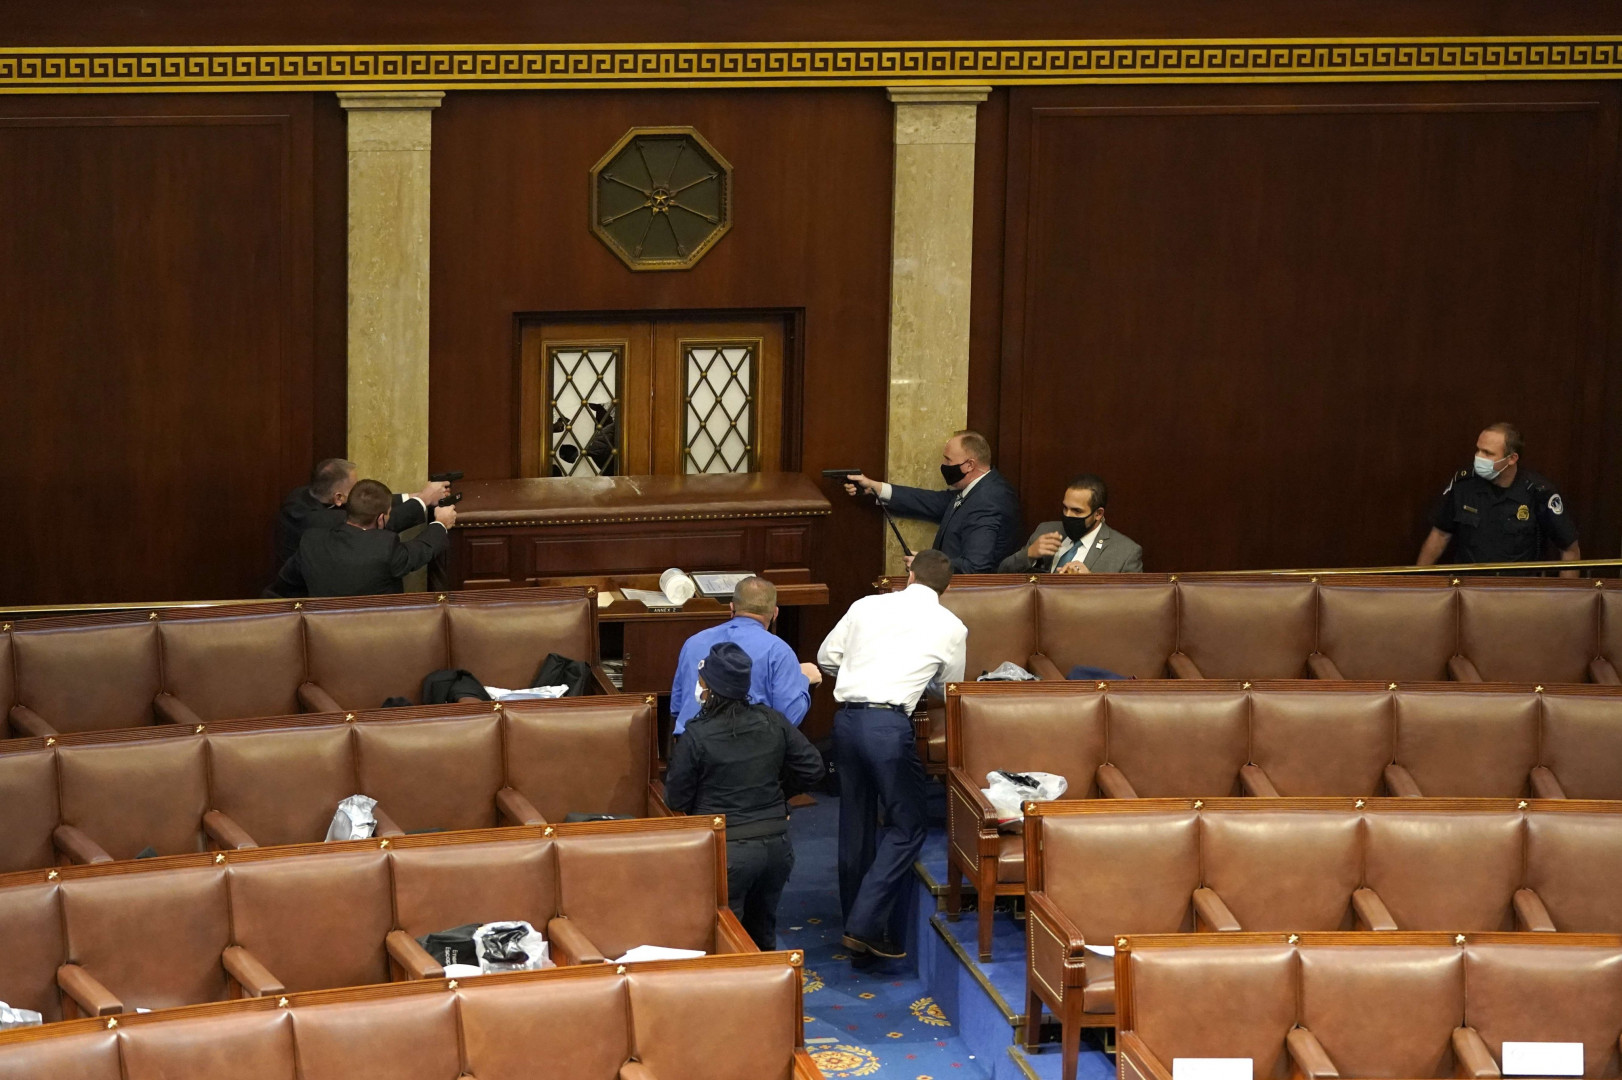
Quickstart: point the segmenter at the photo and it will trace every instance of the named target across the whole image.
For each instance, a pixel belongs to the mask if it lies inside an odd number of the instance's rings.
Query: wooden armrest
[[[1590,662],[1589,669],[1590,680],[1595,684],[1615,685],[1622,684],[1622,680],[1612,662],[1607,657],[1598,657]]]
[[[792,1080],[824,1080],[824,1076],[807,1051],[802,1046],[794,1051]]]
[[[663,780],[656,779],[648,781],[648,794],[647,817],[662,817],[685,816],[671,809],[666,801],[665,792],[665,786]]]
[[[995,832],[998,826],[998,813],[983,793],[983,791],[960,766],[948,767],[947,775],[948,798],[949,802],[954,791],[961,796],[964,804],[976,811],[980,832]]]
[[[568,917],[560,916],[550,920],[547,925],[546,936],[552,947],[554,961],[560,966],[600,963],[606,963],[606,958],[582,931]]]
[[[241,988],[246,997],[266,997],[285,993],[285,985],[279,980],[255,957],[245,948],[238,946],[230,946],[222,954],[222,962],[227,973]]]
[[[222,849],[235,850],[258,848],[257,843],[245,830],[226,814],[216,810],[208,810],[203,817],[202,822],[205,831],[209,838]]]
[[[393,930],[386,936],[385,943],[389,957],[404,973],[408,980],[441,978],[445,974],[444,969],[418,942],[403,930]]]
[[[1065,677],[1052,660],[1042,653],[1034,653],[1029,656],[1028,669],[1031,673],[1037,675],[1040,680],[1047,681],[1063,681]]]
[[[515,825],[547,825],[546,820],[527,798],[515,789],[508,787],[504,787],[496,793],[496,805],[503,819]]]
[[[160,722],[195,728],[203,723],[201,718],[180,699],[165,692],[160,692],[154,699],[154,712]]]
[[[1119,799],[1137,799],[1138,795],[1123,773],[1115,765],[1106,763],[1098,767],[1096,775],[1098,785],[1106,798]]]
[[[618,1080],[657,1080],[656,1075],[641,1061],[631,1060],[624,1063],[621,1067],[618,1074]]]
[[[10,708],[9,717],[12,727],[24,737],[36,737],[43,738],[58,735],[58,731],[35,712],[23,705],[17,705]]]
[[[1529,888],[1521,888],[1513,894],[1513,904],[1519,929],[1531,932],[1542,932],[1553,933],[1557,930],[1545,905],[1535,891]]]
[[[305,712],[340,712],[344,711],[337,701],[327,692],[314,682],[306,682],[297,687],[297,698],[301,709]]]
[[[1245,764],[1240,771],[1240,779],[1246,794],[1252,797],[1263,798],[1279,798],[1279,794],[1262,768],[1254,764]]]
[[[1554,773],[1545,766],[1535,766],[1530,773],[1530,785],[1534,797],[1541,799],[1566,799],[1567,796]]]
[[[376,826],[374,837],[391,837],[404,836],[404,832],[380,806],[374,806],[372,812]]]
[[[614,695],[622,692],[615,688],[606,671],[598,661],[589,663],[589,669],[593,677],[593,687],[587,694],[606,695]]]
[[[1085,940],[1081,930],[1041,889],[1027,893],[1027,910],[1036,917],[1066,943],[1066,953],[1071,956],[1079,956],[1084,950]]]
[[[735,913],[728,907],[722,907],[717,909],[717,936],[718,952],[733,953],[757,953],[761,950],[744,928]]]
[[[1359,888],[1352,893],[1352,901],[1354,912],[1361,927],[1371,931],[1395,931],[1399,929],[1390,913],[1376,892],[1367,888]]]
[[[1203,675],[1197,666],[1187,655],[1180,652],[1174,652],[1169,656],[1167,665],[1172,677],[1178,679],[1204,679]]]
[[[1290,1058],[1304,1080],[1325,1080],[1339,1077],[1338,1071],[1317,1038],[1306,1027],[1296,1027],[1287,1032],[1286,1043]]]
[[[1450,678],[1454,681],[1478,683],[1484,681],[1480,673],[1469,659],[1461,655],[1456,655],[1449,658],[1447,666]]]
[[[1215,891],[1209,888],[1202,887],[1194,890],[1192,896],[1195,913],[1197,931],[1203,925],[1204,929],[1213,932],[1238,932],[1243,928]]]
[[[113,862],[113,857],[78,827],[70,825],[60,825],[51,833],[54,846],[74,863],[81,864],[91,864]]]
[[[1404,798],[1418,798],[1423,797],[1419,787],[1409,771],[1403,766],[1393,763],[1387,765],[1383,772],[1385,782],[1392,795]]]
[[[65,964],[57,969],[57,983],[60,989],[71,998],[85,1015],[94,1017],[125,1013],[124,1004],[87,971],[77,964]]]
[[[1307,659],[1308,668],[1312,678],[1320,680],[1339,681],[1344,681],[1344,677],[1330,657],[1316,652],[1309,655]]]
[[[1477,1080],[1494,1080],[1501,1076],[1501,1071],[1485,1042],[1474,1027],[1458,1027],[1452,1031],[1452,1045],[1456,1059],[1456,1075]]]

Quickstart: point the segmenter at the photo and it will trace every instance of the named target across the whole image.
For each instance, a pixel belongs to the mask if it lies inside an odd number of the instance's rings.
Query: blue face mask
[[[1508,466],[1507,458],[1500,462],[1496,462],[1492,459],[1476,455],[1474,459],[1474,472],[1478,477],[1488,480],[1495,480]]]

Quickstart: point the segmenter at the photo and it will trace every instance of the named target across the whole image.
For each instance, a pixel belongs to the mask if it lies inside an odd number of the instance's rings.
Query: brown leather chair
[[[186,724],[241,718],[292,714],[300,711],[297,690],[306,681],[304,628],[301,614],[291,610],[244,613],[240,607],[223,611],[165,612],[158,625],[162,650],[163,690],[155,701],[160,716],[173,723]]]
[[[1622,1071],[1618,1040],[1622,1033],[1622,950],[1613,946],[1577,944],[1553,947],[1542,944],[1470,943],[1465,946],[1466,1019],[1497,1065],[1502,1066],[1502,1044],[1507,1041],[1542,1041],[1581,1042],[1584,1048],[1584,1077],[1615,1077]]]
[[[1276,811],[1248,808],[1241,810],[1209,810],[1200,815],[1202,886],[1192,897],[1198,928],[1211,931],[1239,929],[1283,931],[1353,929],[1355,925],[1349,900],[1362,883],[1363,827],[1358,815],[1341,811]]]
[[[1097,773],[1098,786],[1105,798],[1158,797],[1175,795],[1220,797],[1240,793],[1240,772],[1249,760],[1248,702],[1245,691],[1181,688],[1162,694],[1107,694],[1108,762]]]
[[[393,859],[395,921],[404,936],[390,935],[391,969],[395,978],[414,978],[424,963],[436,966],[441,958],[430,957],[416,942],[426,935],[466,924],[523,920],[542,930],[557,912],[556,846],[546,839],[517,842],[461,845],[399,850]]]
[[[30,1042],[19,1042],[7,1045],[0,1052],[0,1080],[40,1080],[47,1077],[51,1080],[126,1080],[120,1065],[119,1033],[111,1030],[91,1030]]]
[[[325,725],[306,727],[263,727],[210,732],[206,737],[209,752],[211,808],[227,818],[256,843],[264,846],[315,842],[324,838],[339,802],[358,792],[354,753],[354,739],[350,726],[331,716]]]
[[[1233,578],[1224,580],[1182,581],[1178,584],[1179,606],[1178,647],[1169,659],[1170,671],[1177,678],[1301,678],[1307,675],[1307,657],[1316,651],[1317,597],[1314,583],[1287,579]]]
[[[776,969],[707,967],[691,970],[632,970],[627,979],[635,1060],[643,1067],[625,1078],[633,1080],[637,1072],[652,1080],[791,1080],[795,1072],[794,1048],[800,1037],[798,1015],[801,978],[798,970],[785,966]]]
[[[467,1074],[480,1080],[532,1080],[542,1064],[549,1076],[583,1080],[619,1080],[621,1068],[634,1054],[630,1012],[626,1002],[625,976],[609,978],[537,980],[496,984],[478,981],[459,992],[461,1026]]]
[[[59,799],[55,749],[37,747],[0,755],[0,820],[6,824],[0,831],[0,872],[52,865],[57,860],[51,836],[60,822]]]
[[[0,965],[0,1000],[14,1007],[40,1012],[46,1024],[63,1018],[63,1012],[56,984],[56,973],[66,954],[61,912],[60,884],[35,881],[0,889],[0,924],[6,932],[5,960]]]
[[[11,636],[16,675],[15,702],[9,714],[12,731],[20,736],[47,735],[97,729],[137,727],[154,723],[153,700],[159,689],[159,642],[156,622],[137,612],[119,616],[81,616],[39,620],[15,625]]]
[[[1138,679],[1156,679],[1166,677],[1168,659],[1177,647],[1177,590],[1172,579],[1155,575],[1118,575],[1107,583],[1071,581],[1061,576],[1043,575],[1036,588],[1040,651],[1058,673],[1066,673],[1077,665],[1101,668]],[[971,645],[980,627],[971,623]]]
[[[13,729],[9,718],[11,709],[15,703],[14,666],[11,631],[12,623],[0,623],[0,737],[18,737],[27,736],[27,732]]]
[[[230,971],[248,997],[387,982],[390,974],[386,939],[394,927],[390,859],[387,850],[336,850],[302,858],[242,862],[230,867],[228,876],[233,943],[252,957],[246,972]]]
[[[187,732],[175,732],[175,737],[161,737],[112,745],[66,746],[57,749],[62,821],[54,835],[56,846],[71,861],[85,863],[134,858],[148,847],[161,856],[204,850],[203,816],[209,808],[205,737]]]
[[[379,1000],[316,1005],[295,1011],[293,1020],[299,1080],[453,1080],[463,1074],[457,1026],[457,998],[450,994],[384,998]]]
[[[1295,689],[1285,692],[1254,689],[1250,696],[1250,762],[1240,773],[1246,795],[1295,797],[1343,795],[1370,796],[1379,794],[1395,750],[1391,693],[1342,689]]]
[[[1539,701],[1537,695],[1511,690],[1496,691],[1484,689],[1479,692],[1404,690],[1395,693],[1395,746],[1393,763],[1385,772],[1387,786],[1393,795],[1439,797],[1497,797],[1527,794],[1532,770],[1538,763],[1538,733]]]
[[[193,867],[161,872],[118,874],[65,881],[61,888],[61,907],[66,936],[66,960],[57,975],[66,1014],[93,1016],[222,1000],[228,995],[223,955],[232,942],[225,867]]]
[[[297,1080],[292,1011],[282,1011],[180,1018],[167,1022],[128,1027],[118,1035],[125,1069],[123,1080],[217,1080],[229,1076],[251,1077],[255,1080]]]
[[[500,824],[495,799],[503,787],[501,713],[442,720],[415,719],[354,725],[358,790],[377,800],[378,806],[396,828],[409,833],[489,828]]]
[[[1459,586],[1459,655],[1453,662],[1455,680],[1462,681],[1582,683],[1588,678],[1590,664],[1599,654],[1599,592],[1590,582],[1503,578],[1468,580]]]
[[[1622,668],[1622,591],[1602,591],[1600,603],[1600,650],[1590,667],[1589,677],[1593,683],[1616,685],[1622,682],[1619,672]]]
[[[530,812],[544,821],[561,822],[569,813],[647,816],[665,813],[660,784],[649,782],[659,768],[655,744],[657,733],[655,700],[650,696],[637,707],[627,708],[626,699],[572,699],[572,704],[559,709],[558,702],[509,706],[503,710],[507,790],[513,794],[502,796],[508,818]],[[615,708],[592,708],[591,701],[612,700]],[[520,795],[523,805],[511,798]]]
[[[450,667],[473,671],[488,685],[509,688],[528,687],[548,653],[553,652],[575,659],[595,661],[599,651],[592,603],[536,603],[533,598],[503,599],[514,594],[506,592],[475,602],[459,595],[446,612],[450,647]]]
[[[1332,1063],[1338,1076],[1446,1077],[1456,1075],[1452,1038],[1465,1016],[1465,967],[1462,949],[1396,945],[1375,950],[1307,949],[1299,950],[1299,1025],[1291,1035],[1291,1055],[1301,1072],[1320,1073],[1322,1060]]]
[[[1539,695],[1542,710],[1539,737],[1539,764],[1531,776],[1534,793],[1539,797],[1560,797],[1578,799],[1622,799],[1622,771],[1615,766],[1622,758],[1622,725],[1617,724],[1618,700],[1602,691],[1575,690]]]
[[[1622,887],[1622,838],[1611,813],[1580,812],[1528,814],[1527,818],[1522,892],[1531,896],[1517,896],[1518,909],[1524,907],[1523,927],[1536,918],[1556,930],[1622,933],[1622,910],[1615,901]]]
[[[1457,652],[1457,594],[1444,578],[1409,579],[1377,578],[1352,580],[1332,579],[1319,582],[1317,652],[1308,660],[1313,677],[1326,679],[1424,681],[1449,679],[1448,662]]]
[[[1406,812],[1393,810],[1365,814],[1364,885],[1375,893],[1396,928],[1422,930],[1496,931],[1514,929],[1514,898],[1522,878],[1524,814],[1518,811]],[[1358,911],[1363,929],[1381,929],[1368,923],[1365,910]]]
[[[444,607],[429,600],[414,607],[345,607],[342,601],[314,601],[306,605],[304,620],[308,657],[308,681],[298,689],[299,701],[306,710],[319,712],[380,708],[388,698],[399,697],[420,705],[422,680],[427,673],[448,667],[449,654]]]

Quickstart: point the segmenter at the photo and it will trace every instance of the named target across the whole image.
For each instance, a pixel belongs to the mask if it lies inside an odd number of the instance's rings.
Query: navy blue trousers
[[[845,932],[860,938],[902,940],[901,928],[893,925],[915,863],[926,837],[926,774],[916,752],[909,718],[893,710],[853,710],[840,708],[835,717],[835,757],[840,784],[839,885]],[[885,827],[878,829],[878,813],[882,809]]]

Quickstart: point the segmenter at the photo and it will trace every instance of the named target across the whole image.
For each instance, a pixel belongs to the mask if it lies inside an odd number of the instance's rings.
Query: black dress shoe
[[[903,947],[887,939],[872,940],[859,937],[847,933],[842,936],[842,944],[854,955],[866,954],[886,959],[901,959],[907,955]]]

